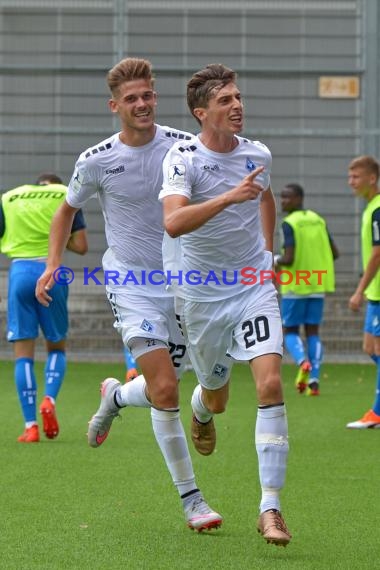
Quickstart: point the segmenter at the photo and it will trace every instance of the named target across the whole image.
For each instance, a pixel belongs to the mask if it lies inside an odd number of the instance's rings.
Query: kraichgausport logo
[[[210,269],[206,274],[196,270],[183,271],[143,270],[138,271],[126,270],[123,274],[116,270],[102,270],[102,267],[91,268],[83,267],[82,285],[142,286],[153,285],[158,286],[173,285],[180,286],[184,285],[197,286],[232,286],[240,284],[247,286],[262,285],[267,281],[273,281],[280,285],[288,285],[294,282],[296,286],[303,282],[307,287],[312,285],[311,279],[319,285],[323,285],[323,277],[327,274],[327,270],[297,270],[294,274],[286,269],[276,272],[272,270],[265,270],[247,266],[239,270],[235,269],[226,269],[216,272]],[[61,265],[53,274],[54,282],[59,285],[70,284],[74,279],[74,271],[70,268]]]

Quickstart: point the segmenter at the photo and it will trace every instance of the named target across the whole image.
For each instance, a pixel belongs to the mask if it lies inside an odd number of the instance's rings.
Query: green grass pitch
[[[379,550],[378,509],[380,430],[352,431],[345,429],[345,424],[360,417],[372,404],[375,384],[375,367],[371,365],[324,365],[320,397],[312,398],[296,394],[293,383],[295,366],[284,365],[283,374],[289,424],[290,450],[286,485],[282,493],[282,509],[294,539],[286,549],[267,544],[255,531],[260,493],[253,436],[256,411],[255,391],[247,366],[237,364],[233,371],[230,401],[226,413],[216,418],[218,440],[216,452],[210,458],[198,455],[189,443],[199,486],[210,504],[225,517],[221,530],[198,534],[186,528],[180,502],[153,437],[148,410],[123,409],[121,421],[115,421],[109,438],[100,449],[89,449],[86,438],[87,421],[98,406],[100,381],[108,376],[124,377],[123,364],[70,363],[57,407],[61,430],[59,437],[53,442],[43,438],[40,444],[18,444],[16,440],[23,427],[13,380],[13,363],[2,361],[0,365],[1,391],[0,414],[3,433],[0,449],[0,568],[5,570],[64,569],[87,570],[108,569],[177,570],[273,570],[365,570],[377,567]],[[181,379],[181,408],[185,429],[189,434],[190,398],[196,380],[190,371]],[[36,363],[40,396],[42,392],[42,363]]]

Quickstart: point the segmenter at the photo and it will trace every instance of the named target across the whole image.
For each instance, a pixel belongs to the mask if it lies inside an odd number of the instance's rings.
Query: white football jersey
[[[154,139],[144,146],[132,147],[121,142],[117,133],[83,152],[76,162],[75,169],[68,187],[67,201],[70,206],[80,208],[95,194],[98,198],[104,215],[106,240],[113,255],[105,255],[103,259],[103,270],[121,272],[119,283],[123,283],[126,276],[126,286],[134,286],[144,295],[167,296],[164,284],[154,284],[161,280],[155,274],[150,280],[149,275],[153,272],[162,272],[162,244],[163,232],[162,207],[157,198],[162,185],[162,160],[175,141],[189,139],[194,135],[164,126],[157,125]],[[134,283],[134,276],[139,284]]]
[[[264,249],[260,210],[260,198],[242,203],[231,205],[197,229],[176,239],[171,239],[166,233],[163,245],[163,254],[165,273],[169,275],[168,283],[177,296],[195,301],[205,301],[217,300],[233,296],[247,289],[248,284],[244,284],[244,268],[254,268],[259,282],[259,274],[261,270],[269,270],[272,266],[272,254]],[[269,187],[272,158],[269,149],[262,143],[237,136],[239,144],[231,153],[217,153],[206,148],[197,136],[188,141],[175,143],[166,156],[163,165],[163,186],[159,196],[160,201],[167,196],[176,194],[187,197],[191,204],[199,204],[219,195],[235,187],[253,170],[259,166],[264,166],[264,170],[256,179],[266,191]],[[172,278],[176,271],[180,278]]]

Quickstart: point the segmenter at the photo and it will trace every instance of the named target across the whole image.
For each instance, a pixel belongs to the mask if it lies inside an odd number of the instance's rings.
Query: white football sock
[[[120,407],[132,406],[137,407],[151,407],[151,404],[146,395],[146,383],[145,379],[143,375],[140,375],[132,380],[120,386],[120,387],[115,393],[115,398],[116,404]]]
[[[192,408],[195,416],[197,420],[201,423],[206,423],[212,419],[213,415],[205,406],[202,400],[202,388],[199,383],[195,388],[192,396],[191,403]]]
[[[167,411],[151,408],[151,414],[153,430],[158,444],[164,457],[167,466],[180,496],[196,489],[195,478],[186,438],[182,423],[180,417],[179,411]]]
[[[258,457],[260,482],[262,490],[262,497],[260,505],[260,512],[272,509],[280,510],[279,492],[282,488],[284,484],[289,446],[288,445],[288,430],[286,412],[284,404],[258,408],[255,437],[256,448]]]

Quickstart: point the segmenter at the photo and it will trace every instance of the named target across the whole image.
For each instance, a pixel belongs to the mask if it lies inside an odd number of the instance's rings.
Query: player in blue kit
[[[339,252],[323,218],[315,212],[303,207],[304,189],[298,184],[292,183],[285,186],[281,192],[281,201],[282,211],[287,213],[282,222],[283,244],[283,252],[275,257],[275,264],[286,270],[292,277],[288,283],[280,285],[282,300],[281,308],[285,346],[299,367],[295,383],[298,393],[306,392],[309,396],[318,396],[320,392],[320,369],[323,357],[323,346],[319,331],[323,316],[325,294],[335,291],[335,275],[334,262],[339,256]],[[297,279],[297,274],[306,270],[312,276],[306,281]],[[303,326],[306,339],[305,346],[300,335],[300,327]],[[324,276],[321,280],[318,275]]]
[[[50,439],[57,437],[59,430],[55,404],[66,371],[66,359],[65,350],[68,327],[68,311],[67,307],[68,289],[67,285],[57,286],[52,294],[54,302],[49,309],[41,306],[37,301],[34,293],[37,280],[45,269],[48,250],[48,242],[51,220],[57,209],[65,199],[67,191],[60,178],[55,175],[48,173],[40,176],[35,184],[20,186],[3,194],[0,209],[0,238],[1,252],[12,259],[9,274],[7,339],[13,344],[15,359],[15,382],[25,422],[25,431],[17,440],[24,443],[34,443],[40,440],[36,406],[37,386],[34,368],[35,341],[41,329],[46,340],[47,358],[45,368],[45,395],[40,406],[44,433]],[[82,213],[79,209],[70,226],[64,246],[68,249],[79,254],[84,254],[87,250],[87,241],[84,218]]]
[[[355,158],[350,162],[348,170],[348,183],[356,195],[366,201],[366,206],[363,211],[361,222],[361,247],[363,271],[356,288],[349,301],[349,308],[353,311],[358,311],[366,300],[366,310],[363,334],[363,351],[370,356],[376,366],[376,384],[373,405],[360,419],[348,423],[346,427],[350,429],[380,429],[380,423],[380,190],[379,186],[380,164],[373,156],[364,155]]]

